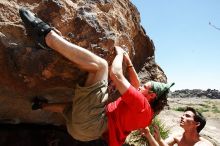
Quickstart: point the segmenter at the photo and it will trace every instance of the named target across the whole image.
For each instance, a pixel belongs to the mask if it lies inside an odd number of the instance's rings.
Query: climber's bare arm
[[[114,83],[116,87],[119,91],[121,95],[125,93],[129,87],[130,85],[130,84],[126,78],[124,77],[122,69],[123,56],[124,50],[120,47],[117,46],[115,47],[117,54],[113,61],[110,71],[110,77],[113,82]]]
[[[129,80],[132,86],[136,88],[136,89],[140,87],[140,81],[136,71],[132,63],[132,61],[131,61],[129,56],[127,52],[124,52],[124,59],[127,66],[127,70],[129,78]]]

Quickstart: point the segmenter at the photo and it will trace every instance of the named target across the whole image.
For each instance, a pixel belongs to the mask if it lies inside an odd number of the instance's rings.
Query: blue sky
[[[136,6],[140,13],[141,17],[141,25],[145,28],[147,35],[153,40],[156,49],[155,53],[156,61],[164,71],[168,78],[168,82],[174,82],[176,83],[172,90],[185,89],[216,89],[220,90],[220,4],[220,0],[150,0],[132,0],[132,3]],[[219,29],[214,28],[213,25]],[[212,26],[208,23],[211,22]]]

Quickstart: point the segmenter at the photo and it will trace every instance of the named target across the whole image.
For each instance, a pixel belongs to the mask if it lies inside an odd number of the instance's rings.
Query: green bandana
[[[151,86],[152,84],[151,90],[158,95],[156,96],[159,97],[164,93],[167,91],[169,91],[169,89],[176,83],[167,83],[169,84],[157,82],[153,81],[151,81]]]

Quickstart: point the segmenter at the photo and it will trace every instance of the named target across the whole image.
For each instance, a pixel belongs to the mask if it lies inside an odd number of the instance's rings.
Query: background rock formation
[[[106,59],[110,64],[115,55],[113,45],[126,45],[135,67],[143,81],[149,80],[149,79],[166,82],[166,77],[161,68],[155,63],[154,56],[154,46],[152,41],[146,34],[140,23],[140,15],[135,6],[128,0],[45,0],[41,1],[37,0],[0,0],[0,76],[0,123],[40,123],[56,125],[63,125],[63,118],[58,114],[39,111],[31,111],[31,101],[34,96],[44,96],[51,102],[57,102],[70,101],[74,94],[74,88],[77,83],[82,83],[84,78],[86,77],[86,73],[80,70],[72,63],[56,52],[44,50],[38,47],[33,39],[27,33],[19,16],[18,9],[21,7],[27,7],[52,26],[56,27],[62,34],[65,39],[85,48]]]
[[[170,97],[175,97],[173,98],[180,97],[184,98],[191,97],[207,97],[213,99],[220,99],[220,91],[219,91],[215,89],[209,89],[205,90],[197,89],[189,90],[191,89],[183,89],[181,90],[177,90],[173,92],[170,92]]]

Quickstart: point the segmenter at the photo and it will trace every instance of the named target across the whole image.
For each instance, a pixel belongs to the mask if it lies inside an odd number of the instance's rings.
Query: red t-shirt
[[[109,146],[121,146],[124,142],[127,136],[131,131],[146,127],[147,126],[151,123],[153,116],[153,111],[150,106],[145,96],[137,90],[132,86],[130,86],[126,92],[119,98],[115,101],[111,103],[108,104],[106,110],[107,110],[108,122],[108,140]]]

